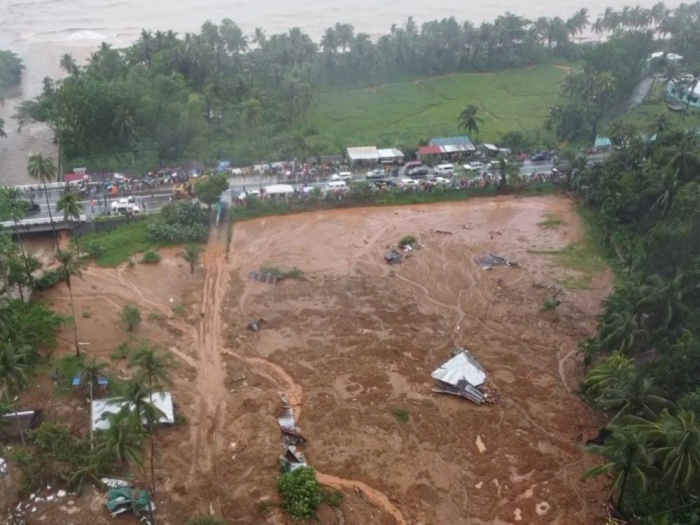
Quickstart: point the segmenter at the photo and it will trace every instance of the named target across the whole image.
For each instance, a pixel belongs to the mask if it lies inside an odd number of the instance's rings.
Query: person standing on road
[[[93,216],[95,213],[95,203],[94,199],[91,199],[90,202],[91,209]]]

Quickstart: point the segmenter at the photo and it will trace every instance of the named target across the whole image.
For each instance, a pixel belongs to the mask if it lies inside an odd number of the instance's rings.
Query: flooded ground
[[[598,482],[580,483],[580,475],[593,461],[582,453],[583,441],[596,433],[600,422],[575,392],[583,371],[576,355],[577,343],[595,329],[594,317],[611,285],[608,271],[592,279],[587,289],[561,290],[559,283],[574,277],[572,270],[555,266],[552,257],[533,252],[558,249],[578,240],[580,224],[571,202],[557,197],[525,198],[501,197],[438,205],[351,209],[262,219],[236,224],[228,259],[224,231],[214,235],[194,276],[174,250],[164,251],[160,265],[88,270],[74,290],[78,318],[81,339],[90,353],[105,359],[130,335],[118,323],[118,311],[126,301],[139,305],[145,318],[135,335],[159,342],[176,357],[174,396],[185,423],[158,432],[157,474],[159,514],[163,522],[181,524],[194,515],[222,514],[232,523],[286,523],[275,488],[281,444],[278,421],[281,391],[289,397],[308,442],[304,451],[323,483],[342,489],[347,497],[339,509],[323,508],[319,521],[336,524],[590,524],[596,522],[604,495]],[[501,393],[498,405],[478,406],[465,400],[432,393],[430,374],[458,345],[469,348],[487,369],[489,386]],[[248,280],[248,273],[265,264],[299,267],[304,276],[272,286]],[[100,504],[100,493],[77,500],[72,523],[110,523]],[[389,266],[382,261],[387,248],[408,233],[418,236],[421,245],[402,264]],[[488,252],[519,261],[520,267],[483,271],[473,260]],[[43,299],[68,313],[67,291],[59,286]],[[67,417],[65,400],[48,407],[48,418]],[[53,506],[38,510],[38,515],[57,520],[65,511]],[[545,216],[556,217],[564,223],[554,230],[539,226]],[[259,317],[268,321],[258,333],[246,329],[246,323]],[[554,311],[543,311],[543,304],[556,294],[562,305]],[[39,404],[42,385],[26,394]],[[111,361],[117,373],[128,373],[122,361]],[[70,351],[70,332],[64,333],[66,352]]]

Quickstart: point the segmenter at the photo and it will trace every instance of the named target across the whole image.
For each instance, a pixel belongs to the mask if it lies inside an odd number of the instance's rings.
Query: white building
[[[676,81],[669,82],[666,88],[668,96],[674,99],[684,105],[688,104],[691,108],[700,108],[700,83],[694,86],[691,84],[692,77],[688,76]]]

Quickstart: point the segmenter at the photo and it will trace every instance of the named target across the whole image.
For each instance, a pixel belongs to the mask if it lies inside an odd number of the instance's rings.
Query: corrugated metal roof
[[[350,160],[379,160],[379,155],[376,146],[372,146],[370,147],[361,147],[347,148],[347,155]]]
[[[483,147],[489,150],[494,152],[498,151],[498,149],[495,145],[486,143],[485,144],[484,142]]]
[[[385,158],[391,158],[404,157],[404,154],[400,150],[393,148],[386,149],[378,149],[377,151],[380,159]]]
[[[264,189],[266,194],[271,195],[286,194],[290,194],[294,193],[294,188],[292,185],[282,184],[278,184],[276,185],[266,186]]]
[[[438,154],[442,153],[442,148],[439,146],[435,146],[429,145],[431,146],[423,146],[419,147],[419,153],[422,155]]]
[[[109,399],[103,399],[93,400],[92,405],[92,426],[93,430],[104,430],[109,428],[110,424],[108,420],[102,417],[107,413],[117,414],[127,403],[119,398],[111,398]],[[151,403],[164,414],[159,418],[158,422],[163,423],[174,424],[174,410],[172,398],[172,394],[165,392],[154,392],[150,397]],[[133,403],[131,407],[133,410]]]
[[[466,381],[473,386],[478,386],[484,383],[486,376],[486,372],[477,360],[470,355],[466,351],[462,351],[445,363],[431,374],[434,379],[456,386],[462,381]]]
[[[455,136],[453,137],[444,137],[434,138],[430,140],[429,145],[445,146],[450,145],[457,145],[472,146],[472,142],[468,136]]]

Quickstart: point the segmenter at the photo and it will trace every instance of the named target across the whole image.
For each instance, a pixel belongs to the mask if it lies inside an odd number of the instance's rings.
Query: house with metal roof
[[[380,160],[378,149],[374,146],[368,146],[366,147],[355,147],[347,148],[347,157],[350,163],[350,164],[363,163],[376,163]]]
[[[107,399],[97,399],[92,401],[91,412],[92,427],[94,431],[109,429],[110,423],[106,416],[107,413],[115,414],[119,413],[121,409],[127,405],[127,402],[119,398],[111,398]],[[150,402],[161,414],[158,419],[158,423],[165,424],[175,424],[174,406],[171,393],[163,392],[155,392],[150,395]],[[133,403],[128,405],[131,410],[135,408]]]
[[[436,384],[435,392],[449,394],[467,398],[477,404],[481,404],[487,401],[487,394],[479,388],[483,385],[486,379],[486,372],[477,359],[466,350],[460,348],[452,358],[435,370],[431,375]]]
[[[456,157],[466,154],[470,154],[476,150],[469,137],[465,136],[446,137],[432,138],[428,145],[419,147],[418,154],[418,158],[422,160],[427,160],[431,158],[438,159]]]

